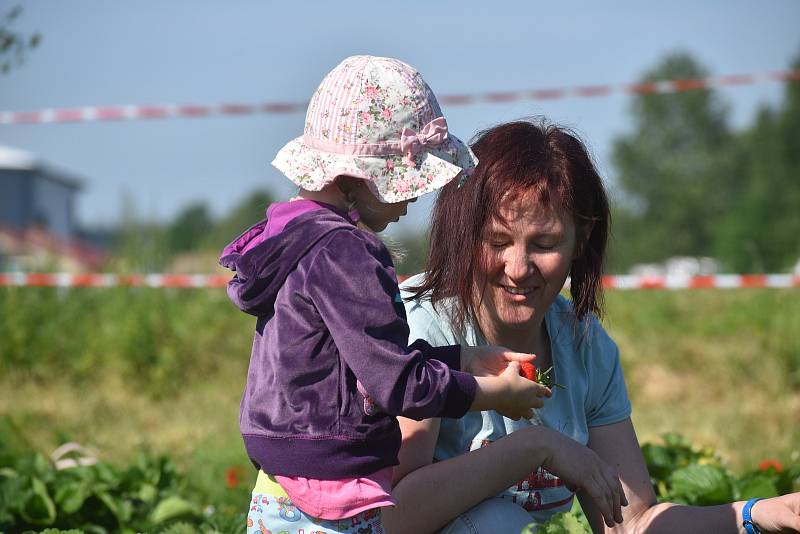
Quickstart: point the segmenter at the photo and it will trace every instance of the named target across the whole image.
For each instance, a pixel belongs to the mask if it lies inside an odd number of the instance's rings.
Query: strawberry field
[[[244,454],[237,429],[238,404],[251,343],[251,319],[233,308],[222,291],[203,290],[0,288],[0,532],[76,530],[90,532],[241,532],[254,473]],[[606,327],[620,346],[637,429],[659,499],[703,505],[800,490],[800,301],[795,290],[700,290],[668,292],[612,292],[607,295]],[[583,532],[579,512],[559,517],[544,532]],[[78,443],[83,447],[54,457],[53,452],[63,443]]]

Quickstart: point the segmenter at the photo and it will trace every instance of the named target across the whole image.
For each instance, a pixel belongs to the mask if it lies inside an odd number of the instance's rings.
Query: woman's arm
[[[393,497],[397,505],[393,508],[385,508],[382,512],[382,521],[390,534],[435,532],[462,513],[489,498],[499,494],[515,482],[523,478],[544,461],[546,448],[542,442],[543,433],[535,426],[519,430],[482,448],[436,463],[432,463],[434,450],[439,431],[439,420],[415,421],[399,417],[403,436],[403,445],[399,456],[400,464],[395,470],[396,484],[393,491]]]
[[[520,429],[484,447],[441,462],[431,463],[439,430],[439,422],[428,420],[419,422],[401,418],[400,422],[404,440],[399,457],[400,465],[396,470],[393,496],[397,507],[384,511],[383,521],[392,534],[404,532],[434,532],[461,514],[489,498],[496,496],[540,466],[562,478],[568,486],[580,488],[593,500],[598,516],[609,525],[623,521],[620,506],[626,504],[621,485],[612,468],[602,461],[596,453],[568,437],[547,427],[535,425]]]
[[[589,446],[604,460],[617,470],[625,490],[629,505],[623,509],[624,522],[613,529],[606,528],[605,532],[625,533],[630,532],[653,534],[681,532],[686,533],[745,533],[742,524],[742,509],[745,502],[736,502],[722,505],[698,507],[656,502],[649,475],[631,420],[627,419],[621,422],[589,429]],[[800,529],[800,494],[793,494],[759,502],[752,510],[752,517],[764,532],[775,531],[785,528],[788,533]],[[580,502],[594,532],[604,532],[603,521],[592,501],[579,494]]]

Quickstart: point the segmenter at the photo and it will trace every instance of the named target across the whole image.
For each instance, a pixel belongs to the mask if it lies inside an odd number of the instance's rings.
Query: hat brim
[[[456,137],[449,134],[447,139],[438,147],[423,150],[412,157],[414,165],[409,165],[403,155],[373,156],[360,156],[332,153],[309,147],[301,136],[290,141],[278,153],[271,163],[301,189],[317,191],[332,182],[337,176],[346,175],[366,180],[375,196],[384,203],[394,203],[408,200],[439,189],[461,174],[470,175],[477,164],[477,159],[468,146]]]

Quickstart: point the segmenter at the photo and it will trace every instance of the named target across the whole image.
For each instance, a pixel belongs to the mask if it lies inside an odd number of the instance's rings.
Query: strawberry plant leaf
[[[157,525],[178,518],[193,517],[197,515],[197,510],[195,505],[180,497],[176,496],[170,496],[160,502],[153,511],[150,516],[150,520]]]
[[[31,485],[27,496],[20,510],[20,514],[23,519],[30,523],[40,525],[50,525],[54,523],[56,516],[56,510],[55,505],[49,494],[46,486],[44,482],[38,478],[31,478]]]
[[[60,485],[55,492],[54,499],[60,511],[67,514],[73,514],[80,510],[87,498],[91,495],[92,491],[90,487],[86,484],[73,482]]]
[[[677,470],[669,477],[672,497],[683,502],[701,505],[723,504],[733,501],[733,489],[728,475],[721,467],[710,465],[700,465],[694,464]]]
[[[757,475],[751,478],[740,480],[737,484],[737,500],[746,500],[758,497],[766,498],[778,496],[779,492],[769,477],[762,475]]]

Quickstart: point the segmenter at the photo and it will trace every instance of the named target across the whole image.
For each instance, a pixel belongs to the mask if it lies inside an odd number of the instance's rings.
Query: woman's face
[[[504,330],[536,327],[541,324],[547,309],[554,301],[565,283],[576,249],[576,232],[572,217],[535,203],[530,196],[522,196],[504,203],[500,211],[506,223],[496,218],[490,222],[482,245],[487,265],[481,310],[481,321],[490,321],[489,327],[497,333]]]

